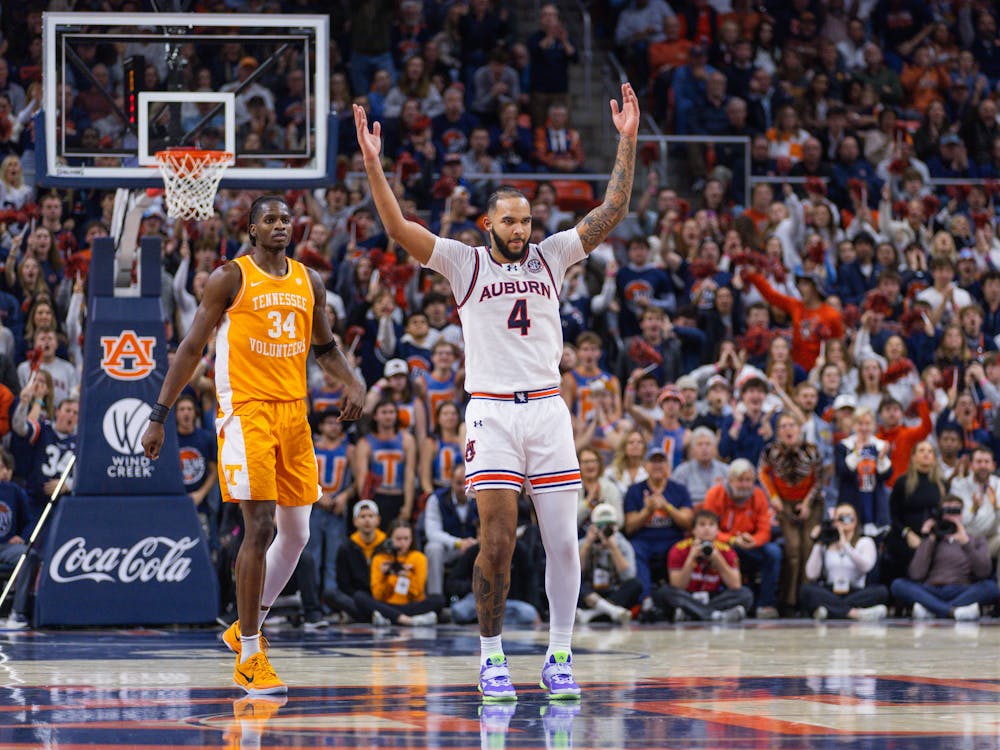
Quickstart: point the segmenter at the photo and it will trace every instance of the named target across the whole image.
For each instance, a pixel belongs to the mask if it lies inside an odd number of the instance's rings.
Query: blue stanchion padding
[[[58,504],[44,550],[44,562],[35,609],[35,621],[38,626],[59,625],[151,625],[175,623],[212,623],[219,609],[217,580],[193,505],[187,495],[167,496],[65,496]]]
[[[160,299],[159,240],[143,239],[140,255],[140,295],[129,297],[113,296],[113,285],[106,283],[112,278],[114,247],[109,239],[94,242],[86,337],[84,344],[84,374],[82,382],[79,427],[79,448],[75,489],[81,495],[160,495],[184,493],[175,425],[172,416],[165,426],[165,441],[158,461],[144,458],[141,438],[166,374],[168,363],[163,316]]]

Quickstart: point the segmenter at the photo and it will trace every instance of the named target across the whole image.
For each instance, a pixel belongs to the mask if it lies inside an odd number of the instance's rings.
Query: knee
[[[480,555],[493,567],[506,567],[510,565],[516,541],[514,535],[506,533],[502,530],[492,530],[481,532],[480,547]]]
[[[782,549],[778,544],[771,542],[764,545],[763,550],[766,559],[770,562],[780,562],[782,558]]]
[[[275,523],[273,518],[267,517],[254,518],[253,523],[246,526],[243,543],[254,549],[265,550],[271,543],[275,535]]]
[[[423,551],[428,560],[433,560],[437,561],[443,559],[445,550],[444,545],[439,542],[428,542],[425,546]]]
[[[289,548],[296,549],[300,551],[304,550],[310,538],[310,532],[307,526],[302,528],[288,529],[279,530],[278,534],[281,539],[283,544]]]

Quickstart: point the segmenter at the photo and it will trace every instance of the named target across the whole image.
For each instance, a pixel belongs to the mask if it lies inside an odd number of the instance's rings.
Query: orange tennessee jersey
[[[306,395],[306,364],[312,335],[314,292],[306,267],[289,257],[287,271],[283,277],[272,276],[259,268],[249,254],[230,261],[239,265],[242,273],[242,284],[237,296],[225,313],[217,335],[216,352],[216,385],[220,410],[225,414],[231,413],[235,405],[253,401],[287,402],[304,399]]]

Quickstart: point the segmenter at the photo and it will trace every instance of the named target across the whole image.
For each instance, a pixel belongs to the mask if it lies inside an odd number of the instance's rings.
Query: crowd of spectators
[[[564,339],[561,390],[572,411],[583,482],[578,518],[583,577],[578,620],[740,619],[751,614],[879,619],[893,606],[916,615],[971,619],[996,601],[1000,427],[1000,236],[994,180],[1000,167],[1000,57],[994,8],[984,2],[741,2],[611,0],[593,5],[609,44],[617,45],[663,130],[681,134],[751,136],[752,184],[743,184],[741,145],[682,148],[694,191],[676,191],[644,151],[631,215],[587,261],[570,269],[560,294]],[[317,367],[309,367],[310,401],[323,496],[314,508],[311,539],[295,580],[310,627],[324,624],[330,614],[382,624],[430,625],[447,609],[456,622],[475,620],[470,574],[478,547],[475,499],[465,496],[462,344],[453,291],[445,279],[415,265],[382,232],[359,170],[353,127],[346,118],[340,132],[341,174],[326,190],[287,192],[295,223],[292,254],[324,277],[331,325],[370,387],[363,420],[347,427],[335,419],[339,390]],[[538,181],[520,182],[532,204],[533,242],[575,223],[587,206],[568,188],[587,158],[573,121],[568,71],[578,52],[555,5],[545,5],[528,33],[500,2],[387,1],[346,4],[333,16],[331,103],[345,118],[354,102],[383,124],[385,159],[403,211],[442,235],[481,245],[484,200],[506,173],[540,172]],[[87,251],[94,238],[108,233],[111,205],[106,193],[50,193],[34,187],[28,174],[31,128],[21,127],[0,167],[0,200],[9,210],[1,245],[6,256],[0,301],[0,430],[7,429],[12,456],[0,455],[0,507],[11,510],[1,541],[16,549],[59,469],[52,452],[73,450]],[[221,190],[213,220],[171,222],[154,206],[140,230],[164,241],[164,311],[168,341],[183,337],[211,270],[248,249],[245,220],[254,192]],[[224,607],[232,602],[231,570],[241,522],[232,507],[219,508],[212,433],[212,345],[177,408],[186,482],[219,565]],[[545,563],[529,499],[522,498],[508,618],[529,625],[547,616],[540,587]],[[15,124],[37,104],[31,41],[38,15],[28,12],[17,42],[6,28],[0,82]],[[296,137],[285,118],[301,83],[288,75],[245,97],[244,130],[265,140]],[[204,87],[233,85],[253,70],[252,50],[233,43]],[[102,99],[73,81],[80,121],[98,121]],[[204,7],[270,10],[274,3],[204,3]],[[321,10],[297,1],[284,11]]]

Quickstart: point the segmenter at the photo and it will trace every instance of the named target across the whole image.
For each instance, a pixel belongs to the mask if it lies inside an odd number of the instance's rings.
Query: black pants
[[[887,603],[889,599],[889,593],[886,587],[881,585],[868,586],[863,589],[854,590],[845,595],[838,595],[825,586],[815,583],[804,583],[799,592],[799,607],[810,616],[820,605],[827,609],[829,617],[833,619],[846,619],[849,611],[854,608],[864,608]]]
[[[390,524],[400,515],[404,502],[404,495],[402,492],[398,493],[393,493],[375,492],[372,498],[378,507],[380,514],[380,530],[388,532]]]
[[[642,591],[642,582],[637,578],[632,578],[624,581],[616,587],[600,591],[596,591],[590,583],[585,580],[581,585],[581,590],[579,600],[579,606],[583,607],[587,606],[584,599],[592,593],[596,593],[606,600],[615,605],[629,609],[639,603]]]
[[[401,615],[413,616],[431,612],[440,612],[445,606],[446,602],[444,596],[439,594],[428,595],[424,600],[404,605],[392,605],[375,599],[369,592],[355,592],[354,597],[354,604],[358,613],[358,622],[370,622],[373,614],[377,610],[395,625]]]
[[[662,610],[671,613],[676,609],[681,609],[696,620],[710,620],[713,612],[726,610],[738,606],[743,606],[745,610],[750,611],[753,603],[753,592],[745,586],[735,590],[729,589],[710,593],[710,598],[708,604],[703,604],[689,592],[669,585],[664,585],[652,592],[653,602]]]

